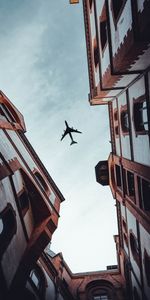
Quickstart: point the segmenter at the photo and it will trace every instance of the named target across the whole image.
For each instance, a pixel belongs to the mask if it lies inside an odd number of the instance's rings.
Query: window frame
[[[118,138],[119,138],[119,125],[118,114],[118,110],[116,107],[113,112],[114,126],[115,137]]]
[[[130,128],[129,121],[129,115],[127,107],[127,105],[123,105],[125,106],[121,106],[120,111],[120,119],[122,134],[124,136],[129,135]],[[127,124],[128,122],[128,126],[126,126],[125,121],[125,115],[128,121]]]
[[[118,189],[122,191],[123,184],[122,177],[121,166],[117,164],[115,164],[115,179],[117,180],[115,180],[117,188]],[[120,178],[117,176],[120,175]]]
[[[94,65],[96,70],[97,70],[99,63],[99,50],[98,43],[96,37],[95,37],[93,41],[93,51]]]
[[[139,176],[137,176],[138,189],[138,193],[139,205],[142,210],[147,213],[150,214],[150,204],[148,209],[145,202],[149,202],[148,203],[150,202],[148,201],[149,199],[147,201],[147,197],[145,200],[144,197],[143,189],[144,191],[143,184],[144,183],[146,182],[149,186],[150,184],[150,182],[147,180]],[[145,192],[145,195],[147,195],[147,192]]]
[[[139,243],[137,238],[131,229],[129,232],[129,235],[130,247],[132,254],[132,255],[138,266],[140,266],[140,248]]]
[[[135,188],[135,178],[134,173],[129,170],[126,170],[126,194],[131,200],[135,202],[135,195],[136,197]],[[133,181],[133,187],[130,186],[130,185]],[[130,175],[131,176],[133,177],[131,181],[131,179]],[[133,190],[134,192],[131,191]]]
[[[144,250],[144,266],[145,274],[147,282],[147,284],[150,288],[150,274],[149,270],[150,266],[150,256],[147,252],[145,248]]]
[[[143,120],[143,116],[141,112],[138,112],[141,111],[146,110],[147,113],[147,105],[146,96],[145,94],[137,98],[133,98],[133,127],[134,125],[135,136],[138,137],[138,135],[147,135],[149,133],[149,129],[148,114],[147,115],[147,122],[144,122]],[[138,129],[138,126],[140,126],[140,124],[138,124],[138,113],[140,117],[139,118],[141,118],[141,128],[139,127]],[[138,108],[135,108],[136,105],[137,107],[143,104],[145,101],[146,105],[146,106]],[[148,125],[148,129],[145,129],[144,126],[146,124]],[[136,109],[137,111],[135,111]],[[140,120],[139,121],[140,123]]]
[[[16,213],[11,204],[12,203],[8,203],[6,207],[0,212],[0,217],[2,221],[3,225],[2,232],[1,230],[0,237],[0,245],[1,243],[0,252],[0,258],[6,250],[11,241],[13,237],[16,233],[17,232],[17,228]]]
[[[106,4],[104,4],[104,7],[103,5],[101,16],[99,18],[99,30],[100,40],[100,44],[101,48],[102,56],[104,56],[104,53],[106,48],[108,44],[108,35],[107,20],[106,8]],[[104,38],[104,43],[103,41]]]
[[[116,31],[117,29],[117,25],[121,15],[124,9],[125,5],[127,1],[128,0],[122,0],[122,4],[119,10],[117,15],[115,16],[114,1],[117,1],[115,0],[111,0],[111,8],[113,20],[115,27]]]
[[[30,205],[30,199],[29,194],[26,188],[24,187],[17,195],[18,200],[20,209],[22,213],[23,218],[24,217],[29,209]],[[27,201],[26,202],[24,206],[23,200],[24,201],[23,197],[26,196]]]

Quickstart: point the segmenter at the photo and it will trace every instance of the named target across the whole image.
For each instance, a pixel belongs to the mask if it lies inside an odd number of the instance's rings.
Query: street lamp
[[[79,2],[79,0],[70,0],[70,4],[78,4]]]

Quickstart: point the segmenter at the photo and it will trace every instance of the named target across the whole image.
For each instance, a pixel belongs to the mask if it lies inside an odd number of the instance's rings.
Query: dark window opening
[[[16,121],[14,117],[8,108],[2,103],[1,106],[0,114],[4,115],[6,120],[9,122],[14,122],[15,124]]]
[[[135,189],[134,178],[134,174],[132,172],[128,171],[127,172],[127,192],[128,196],[135,196]]]
[[[128,247],[128,239],[126,234],[124,232],[123,234],[124,240],[127,247]]]
[[[46,283],[46,279],[42,270],[39,266],[40,265],[36,265],[35,269],[33,269],[30,273],[30,275],[28,281],[31,285],[37,295],[39,295],[43,297],[42,299],[45,299],[45,291]]]
[[[0,255],[2,255],[5,251],[17,229],[16,218],[15,212],[12,207],[11,204],[8,204],[6,208],[0,213],[0,249]]]
[[[119,130],[118,126],[119,125],[115,126],[115,133],[117,137],[119,134]]]
[[[118,114],[117,109],[114,109],[114,128],[116,137],[120,136],[119,135],[119,131],[118,120]]]
[[[7,121],[7,119],[4,112],[2,108],[0,106],[0,120],[3,120]]]
[[[148,132],[148,120],[147,111],[147,107],[145,99],[141,101],[141,100],[139,102],[137,98],[136,100],[134,100],[133,110],[134,124],[135,130],[137,134],[147,134]],[[139,98],[141,99],[141,97]]]
[[[121,114],[121,124],[122,132],[124,133],[128,133],[129,131],[129,122],[128,115],[127,111],[122,111]]]
[[[128,242],[127,231],[127,224],[125,220],[124,219],[123,217],[122,219],[123,231],[123,235],[126,246],[128,246]]]
[[[24,216],[29,208],[29,197],[27,192],[25,190],[18,198],[20,206],[20,207],[22,211],[23,216]]]
[[[94,60],[95,68],[96,68],[99,62],[99,52],[97,42],[95,37],[94,42]]]
[[[90,9],[91,9],[93,0],[89,0]]]
[[[119,188],[121,188],[121,170],[120,166],[116,165],[115,167],[116,173],[116,183]]]
[[[127,225],[125,220],[123,219],[122,221],[123,227],[126,233],[127,233]]]
[[[120,14],[122,9],[125,2],[125,0],[112,0],[113,15],[114,15],[115,20],[117,20]]]
[[[134,287],[133,296],[134,294],[134,300],[140,300],[141,299],[139,295],[136,287]]]
[[[118,119],[117,109],[116,111],[115,109],[114,114],[114,118],[116,122]]]
[[[138,265],[139,263],[139,248],[138,241],[134,234],[132,233],[134,232],[130,232],[130,245],[132,254],[134,259],[137,263]]]
[[[43,191],[46,191],[44,192],[48,191],[48,187],[45,181],[42,177],[40,173],[36,171],[34,174],[36,178],[36,179],[38,182],[38,183]]]
[[[106,45],[107,41],[107,22],[106,21],[102,21],[101,23],[100,21],[100,35],[101,45],[102,51],[103,51]]]
[[[145,248],[144,255],[144,265],[146,278],[148,286],[150,286],[150,257],[147,252]]]
[[[145,210],[148,211],[150,210],[150,182],[147,181],[139,177],[138,178],[138,189],[139,197],[140,207]]]

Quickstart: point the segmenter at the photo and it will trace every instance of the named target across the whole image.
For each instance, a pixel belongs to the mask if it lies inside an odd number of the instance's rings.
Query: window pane
[[[34,271],[33,270],[30,276],[32,280],[37,288],[39,287],[39,279],[36,275]]]
[[[0,235],[3,231],[3,222],[1,218],[0,219]]]

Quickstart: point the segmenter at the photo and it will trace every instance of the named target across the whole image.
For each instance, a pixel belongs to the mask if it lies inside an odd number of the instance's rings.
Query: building
[[[24,120],[22,115],[4,94],[0,91],[0,299],[8,299],[9,294],[11,298],[18,299],[25,297],[25,299],[30,299],[29,291],[25,286],[28,277],[37,260],[41,255],[44,249],[50,241],[53,233],[57,227],[59,215],[59,211],[60,203],[64,200],[63,196],[38,157],[25,135],[26,130]]]
[[[103,185],[109,185],[116,203],[119,235],[116,239],[118,258],[118,267],[126,283],[126,294],[127,299],[150,299],[150,195],[150,93],[150,33],[149,29],[150,17],[150,2],[145,0],[124,0],[120,1],[112,0],[101,1],[97,0],[83,0],[83,8],[87,54],[90,92],[89,93],[89,101],[91,105],[107,105],[109,114],[112,151],[108,159],[104,161],[99,162],[95,168],[96,172],[96,180]]]
[[[28,288],[34,295],[36,300],[44,299],[47,300],[76,300],[78,299],[83,300],[92,299],[96,300],[103,299],[103,300],[112,299],[125,300],[125,284],[124,279],[118,270],[117,266],[108,266],[106,271],[102,271],[90,272],[73,274],[64,260],[62,253],[55,254],[50,249],[46,249],[43,253],[31,272],[27,284]],[[101,291],[101,299],[99,297]]]

